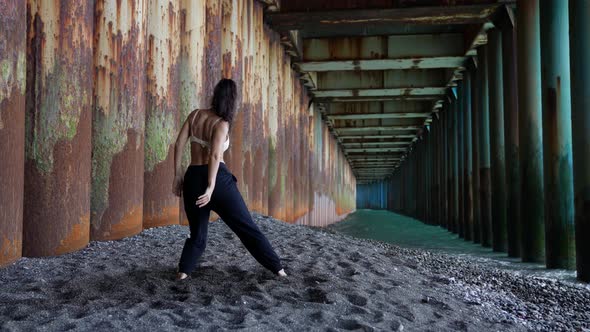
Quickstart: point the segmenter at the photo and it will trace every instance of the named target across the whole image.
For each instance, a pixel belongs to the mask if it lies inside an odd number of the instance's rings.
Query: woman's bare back
[[[198,142],[193,142],[191,137],[195,137],[210,144],[211,143],[215,127],[222,119],[212,111],[208,109],[198,109],[190,113],[188,118],[189,122],[189,138],[191,154],[191,165],[200,165],[207,164],[209,160],[210,150],[209,146],[201,144]]]

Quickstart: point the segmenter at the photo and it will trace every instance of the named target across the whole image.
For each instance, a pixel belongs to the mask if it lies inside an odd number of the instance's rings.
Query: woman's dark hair
[[[230,124],[231,127],[235,111],[235,107],[237,95],[237,88],[235,82],[231,79],[227,79],[223,78],[215,85],[214,92],[211,107],[215,113]]]

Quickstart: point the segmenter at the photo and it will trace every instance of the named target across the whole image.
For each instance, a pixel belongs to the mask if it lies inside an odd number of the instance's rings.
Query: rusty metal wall
[[[179,66],[180,44],[180,0],[147,0],[147,64],[146,73],[147,77],[145,119],[144,168],[143,219],[143,228],[179,223],[179,199],[172,194],[171,185],[174,174],[174,143],[179,127],[180,116],[179,97],[180,87]]]
[[[94,12],[94,61],[95,71],[92,131],[92,166],[90,236],[91,240],[106,240],[117,239],[139,233],[142,229],[143,201],[145,94],[146,32],[146,2],[142,0],[130,0],[119,2],[96,0]]]
[[[263,25],[263,8],[260,2],[252,1],[222,0],[222,41],[221,39],[223,76],[234,79],[240,88],[240,107],[231,132],[230,148],[225,158],[229,167],[238,179],[239,187],[250,209],[290,222],[318,226],[334,222],[341,219],[355,208],[354,198],[356,187],[353,174],[341,150],[321,119],[321,115],[308,107],[309,99],[297,76],[291,69],[290,59],[280,44],[280,36]]]
[[[113,240],[136,234],[144,228],[186,222],[179,199],[172,194],[174,142],[187,115],[194,109],[208,107],[214,86],[221,77],[233,78],[239,85],[239,110],[231,132],[232,139],[226,162],[238,179],[239,187],[250,209],[293,223],[321,226],[340,220],[355,209],[356,181],[343,152],[309,99],[306,89],[291,68],[291,59],[281,44],[281,36],[263,24],[263,4],[255,1],[227,0],[153,0],[112,2],[100,0],[94,2],[29,0],[25,3],[7,0],[0,0],[2,25],[12,28],[1,35],[0,128],[3,155],[13,154],[2,165],[2,192],[0,264],[4,265],[23,256],[51,256],[82,249],[91,240]],[[183,157],[182,170],[189,164],[188,146]]]
[[[355,209],[356,181],[344,154],[318,112],[314,111],[306,90],[291,67],[291,60],[281,43],[281,36],[263,24],[264,7],[257,1],[223,0],[194,1],[188,0],[97,1],[93,2],[29,0],[25,3],[0,0],[2,24],[17,30],[0,36],[0,49],[11,49],[12,53],[2,52],[0,128],[5,155],[14,154],[2,168],[2,178],[15,182],[2,185],[2,213],[1,265],[19,258],[22,234],[22,256],[55,255],[78,250],[91,240],[112,240],[139,233],[142,228],[186,222],[179,199],[172,194],[174,140],[183,121],[193,109],[209,107],[214,86],[222,76],[234,79],[239,85],[239,109],[231,133],[231,146],[225,160],[238,179],[240,189],[250,209],[293,223],[321,226],[340,220]],[[183,168],[189,164],[188,147],[183,159]]]
[[[215,51],[215,44],[207,43],[206,32],[207,34],[207,17],[215,17],[211,11],[207,11],[207,1],[180,0],[180,48],[179,67],[180,83],[178,92],[180,113],[178,129],[193,110],[199,108],[207,108],[209,101],[207,97],[208,92],[205,88],[207,82],[206,75],[203,74],[207,66],[206,59],[219,58],[219,51],[215,54],[210,52]],[[184,225],[188,225],[188,221],[184,212],[183,200],[179,200],[180,223]],[[184,152],[182,162],[183,168],[187,167],[190,161],[190,149],[187,147]],[[220,31],[214,28],[210,31]],[[219,38],[217,38],[217,44],[219,44]]]
[[[23,170],[24,158],[24,128],[26,73],[26,2],[19,0],[0,0],[0,62],[0,157],[0,211],[0,266],[10,263],[21,257],[22,251],[23,189],[24,174]]]
[[[90,206],[92,88],[93,82],[93,31],[94,19],[92,2],[67,0],[55,1],[27,0],[27,7],[27,63],[25,139],[24,221],[23,226],[23,256],[39,256],[56,255],[77,250],[85,246],[89,240]]]

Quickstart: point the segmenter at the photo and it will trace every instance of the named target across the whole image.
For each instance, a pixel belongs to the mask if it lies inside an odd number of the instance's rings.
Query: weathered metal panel
[[[171,188],[171,182],[174,177],[174,143],[178,131],[179,113],[179,95],[180,87],[179,66],[180,44],[180,0],[147,0],[147,70],[145,124],[145,139],[144,184],[143,227],[146,228],[179,223],[179,202],[177,197],[173,195]]]
[[[120,2],[96,0],[94,12],[95,23],[94,34],[95,45],[94,58],[95,73],[94,80],[94,99],[92,133],[92,167],[90,233],[91,240],[113,240],[136,234],[142,230],[143,216],[143,207],[145,99],[145,52],[146,10],[144,1],[131,0]]]
[[[539,0],[518,0],[517,5],[518,81],[519,131],[521,183],[521,196],[522,244],[522,260],[526,262],[543,262],[545,257],[544,197],[543,160],[542,115],[540,33]]]
[[[28,25],[27,44],[27,80],[25,164],[23,242],[23,256],[48,256],[70,252],[86,246],[89,240],[91,163],[91,117],[93,70],[93,2],[81,1],[49,1],[27,0]]]
[[[590,143],[590,111],[590,98],[590,61],[590,22],[588,18],[590,14],[590,2],[583,0],[570,0],[570,34],[571,56],[571,68],[576,69],[571,71],[572,101],[573,146],[575,205],[576,241],[576,262],[578,279],[588,282],[590,281],[590,241],[586,240],[590,238]]]
[[[26,2],[21,0],[0,0],[0,63],[0,156],[3,156],[0,160],[0,266],[6,265],[20,258],[22,254],[22,235],[23,223],[24,141],[26,70]]]
[[[204,88],[208,78],[203,75],[206,64],[205,49],[207,44],[206,31],[206,1],[180,0],[180,45],[179,68],[179,76],[180,82],[178,95],[179,99],[179,110],[180,116],[179,118],[178,129],[193,110],[209,108],[210,101]],[[181,225],[188,225],[188,221],[184,209],[184,204],[182,199],[179,200],[180,218]],[[182,169],[184,170],[190,162],[190,148],[186,148],[183,154],[182,163]],[[215,218],[213,212],[211,218]]]
[[[570,68],[568,2],[559,0],[543,0],[541,4],[541,49],[543,112],[543,145],[545,206],[545,232],[546,264],[548,268],[558,268],[575,269],[575,247],[573,186],[572,131],[571,104]]]
[[[502,252],[507,250],[507,245],[506,184],[505,155],[504,130],[504,107],[502,65],[503,67],[501,31],[494,29],[489,32],[488,45],[489,77],[489,97],[490,139],[491,172],[492,206],[492,244],[493,250]]]

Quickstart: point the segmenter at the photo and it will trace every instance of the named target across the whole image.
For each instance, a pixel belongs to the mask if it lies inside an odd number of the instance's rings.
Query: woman
[[[186,279],[196,266],[198,259],[205,249],[210,211],[214,210],[239,238],[247,249],[261,265],[280,276],[286,276],[279,258],[266,238],[253,221],[236,184],[237,180],[223,162],[223,154],[229,146],[229,132],[235,112],[235,103],[237,92],[236,85],[232,79],[223,79],[215,86],[211,109],[196,110],[189,114],[182,127],[175,144],[175,177],[173,183],[173,191],[178,196],[183,196],[185,210],[190,224],[190,236],[185,242],[178,268],[177,280]],[[183,177],[181,166],[182,152],[186,143],[190,139],[191,163]]]

